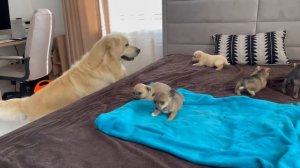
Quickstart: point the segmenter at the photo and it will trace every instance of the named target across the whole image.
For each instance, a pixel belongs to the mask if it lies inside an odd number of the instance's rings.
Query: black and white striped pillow
[[[215,54],[223,55],[227,57],[229,63],[233,65],[236,64],[246,64],[250,65],[263,64],[288,64],[289,62],[285,52],[284,43],[285,38],[286,34],[286,31],[272,31],[274,32],[260,33],[253,35],[230,35],[216,34],[212,36],[215,42]]]

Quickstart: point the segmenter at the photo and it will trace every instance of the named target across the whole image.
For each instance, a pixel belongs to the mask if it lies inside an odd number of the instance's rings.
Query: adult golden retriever
[[[67,71],[61,76],[53,81],[44,88],[35,94],[29,97],[12,99],[5,101],[0,101],[0,119],[5,120],[11,120],[11,121],[28,119],[30,121],[36,120],[69,104],[81,98],[99,90],[109,85],[126,76],[126,69],[122,64],[122,60],[133,60],[139,53],[141,50],[133,46],[129,45],[127,38],[120,34],[111,34],[104,37],[95,44],[90,51],[83,56],[81,60],[76,63]]]

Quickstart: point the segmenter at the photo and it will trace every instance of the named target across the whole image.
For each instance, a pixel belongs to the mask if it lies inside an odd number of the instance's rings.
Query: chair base
[[[14,98],[20,98],[30,96],[34,93],[33,92],[34,87],[30,85],[21,83],[20,86],[20,92],[5,92],[2,96],[2,100],[8,100]]]
[[[34,89],[37,83],[42,80],[49,79],[49,78],[48,74],[47,76],[41,78],[33,81],[23,82],[25,83],[20,83],[20,85],[19,92],[5,92],[2,96],[2,100],[8,100],[14,98],[20,98],[30,96],[34,94]]]
[[[2,95],[2,100],[7,100],[15,98],[21,98],[21,96],[20,92],[7,92]]]

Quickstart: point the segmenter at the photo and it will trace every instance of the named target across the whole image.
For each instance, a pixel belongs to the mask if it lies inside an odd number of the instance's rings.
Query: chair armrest
[[[27,59],[22,56],[0,56],[0,60],[22,60]]]

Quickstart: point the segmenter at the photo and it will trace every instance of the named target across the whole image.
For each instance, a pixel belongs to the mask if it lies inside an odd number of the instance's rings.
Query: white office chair
[[[31,19],[29,30],[26,43],[25,54],[24,56],[0,56],[0,60],[13,60],[20,63],[19,64],[15,63],[13,64],[0,67],[0,80],[9,80],[13,82],[20,82],[20,92],[15,92],[5,93],[2,98],[5,99],[27,96],[31,95],[33,92],[28,93],[26,86],[28,83],[47,77],[50,72],[52,68],[51,57],[51,51],[53,38],[54,28],[54,17],[51,11],[47,9],[37,9],[34,13]]]

